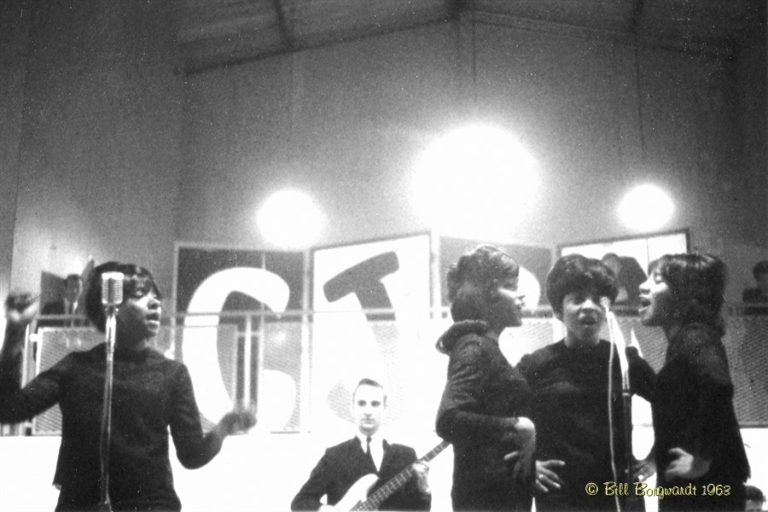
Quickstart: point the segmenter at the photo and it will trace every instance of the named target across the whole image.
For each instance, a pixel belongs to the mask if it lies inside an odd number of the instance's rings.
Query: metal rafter
[[[273,6],[274,6],[277,18],[278,26],[282,41],[288,51],[295,49],[295,44],[287,23],[281,0],[272,0]]]

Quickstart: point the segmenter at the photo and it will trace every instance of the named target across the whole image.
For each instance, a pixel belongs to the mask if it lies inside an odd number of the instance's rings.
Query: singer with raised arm
[[[547,276],[546,293],[555,315],[564,325],[566,333],[564,339],[524,356],[518,366],[530,385],[534,396],[533,418],[537,431],[536,464],[536,510],[540,512],[584,510],[615,510],[625,504],[603,488],[605,482],[625,482],[621,469],[628,466],[624,448],[629,440],[625,438],[621,372],[617,351],[609,341],[600,339],[599,335],[606,318],[605,304],[617,296],[616,277],[602,261],[575,254],[559,258]],[[653,371],[639,356],[630,368],[630,380],[652,379]],[[594,495],[587,490],[587,484],[597,484],[600,488]]]
[[[86,293],[86,312],[92,324],[104,333],[111,307],[114,311],[115,325],[111,417],[107,454],[101,453],[99,441],[102,437],[108,342],[87,351],[70,353],[49,369],[41,373],[22,389],[19,381],[24,332],[36,312],[36,304],[23,295],[11,296],[6,303],[7,328],[0,356],[0,423],[14,423],[29,419],[58,403],[62,413],[62,436],[54,482],[60,490],[57,511],[78,510],[181,510],[181,503],[174,489],[169,457],[169,428],[179,461],[187,468],[199,468],[214,458],[221,449],[224,438],[240,429],[248,429],[256,423],[252,412],[238,409],[226,414],[210,433],[203,433],[189,373],[183,364],[166,358],[151,348],[150,342],[160,328],[161,296],[150,272],[138,265],[109,262],[96,268]],[[108,456],[108,501],[102,503],[101,488],[104,455]],[[110,296],[103,296],[102,275],[122,272],[123,279],[104,286]]]

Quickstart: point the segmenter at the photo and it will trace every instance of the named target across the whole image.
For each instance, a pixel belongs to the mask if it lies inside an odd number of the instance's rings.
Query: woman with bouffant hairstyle
[[[725,349],[721,340],[724,330],[720,314],[726,277],[726,265],[715,256],[698,254],[664,255],[651,265],[648,280],[640,286],[641,320],[644,325],[662,327],[668,341],[665,364],[656,377],[652,403],[655,439],[655,450],[659,487],[692,486],[698,491],[696,496],[668,496],[659,501],[659,510],[743,510],[746,502],[744,484],[751,474],[732,401],[734,390]]]
[[[437,349],[449,356],[447,380],[438,412],[436,426],[439,435],[453,444],[454,462],[452,497],[454,510],[529,510],[531,505],[532,472],[535,435],[533,424],[528,417],[530,394],[527,383],[517,370],[508,364],[498,345],[499,334],[506,328],[521,325],[522,296],[518,291],[519,266],[510,256],[495,247],[484,245],[461,257],[447,274],[451,314],[455,323],[438,339]]]
[[[542,512],[584,510],[616,511],[616,498],[602,493],[592,497],[583,490],[592,482],[623,481],[620,471],[629,461],[625,460],[624,412],[621,394],[622,382],[617,351],[609,341],[599,337],[606,320],[605,303],[615,300],[617,293],[616,276],[602,261],[571,253],[558,259],[547,276],[546,293],[556,318],[566,327],[564,338],[523,357],[518,366],[530,385],[534,397],[533,418],[538,432],[536,454],[536,510]],[[653,371],[637,356],[630,370],[630,377],[639,380]]]
[[[119,272],[123,274],[123,300],[116,313],[112,415],[109,451],[108,495],[112,510],[153,510],[176,511],[182,507],[174,488],[169,457],[169,434],[173,441],[177,457],[183,466],[192,469],[205,465],[220,452],[224,438],[240,429],[250,428],[256,422],[252,412],[240,409],[227,413],[210,432],[204,434],[188,370],[183,363],[168,359],[150,347],[160,328],[161,302],[159,291],[150,272],[138,265],[109,262],[95,268],[86,296],[86,309],[90,321],[103,333],[105,326],[104,307],[102,303],[102,273]],[[58,403],[62,413],[62,436],[54,482],[60,490],[57,511],[94,510],[101,504],[100,440],[106,361],[106,344],[102,343],[87,351],[72,352],[20,389],[19,380],[25,327],[35,316],[35,304],[29,300],[18,300],[12,296],[6,303],[7,330],[0,356],[0,422],[18,422],[29,419]]]

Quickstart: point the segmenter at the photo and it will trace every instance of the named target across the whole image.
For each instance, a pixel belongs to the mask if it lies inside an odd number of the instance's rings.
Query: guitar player
[[[354,392],[352,410],[357,428],[355,436],[351,439],[328,449],[312,471],[309,478],[292,501],[291,506],[292,511],[315,510],[340,510],[333,505],[348,504],[351,495],[359,490],[360,485],[355,485],[361,478],[373,473],[379,477],[370,493],[383,485],[409,465],[413,465],[413,477],[380,505],[379,510],[430,510],[431,496],[427,477],[428,467],[418,462],[413,448],[397,444],[391,444],[383,438],[380,429],[386,406],[386,395],[382,384],[370,379],[361,379]],[[320,503],[323,496],[327,497],[327,506]],[[358,501],[353,498],[352,505]]]

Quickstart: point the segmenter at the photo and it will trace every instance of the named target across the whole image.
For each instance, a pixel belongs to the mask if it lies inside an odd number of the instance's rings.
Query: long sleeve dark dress
[[[659,502],[660,510],[689,510],[693,509],[744,510],[744,482],[750,477],[750,470],[733,405],[733,388],[726,354],[718,328],[701,323],[690,323],[682,327],[669,342],[665,363],[656,378],[653,408],[656,456],[659,486],[685,485],[690,482],[699,487],[698,496],[668,496]],[[679,447],[695,455],[711,460],[709,473],[693,481],[667,480],[663,473],[673,458],[668,452],[672,447]],[[707,484],[731,485],[730,496],[703,497],[701,487]]]
[[[111,443],[110,448],[110,496],[114,510],[181,510],[180,501],[174,489],[169,457],[168,426],[173,438],[179,460],[187,468],[197,468],[209,462],[221,449],[221,438],[212,432],[204,436],[188,370],[183,364],[167,359],[150,348],[139,352],[127,351],[115,352]],[[62,412],[62,434],[55,479],[60,488],[57,510],[81,510],[94,506],[99,500],[99,444],[105,365],[105,345],[101,344],[88,351],[70,353],[50,369],[43,372],[21,390],[18,379],[21,357],[0,364],[0,422],[13,423],[29,419],[58,403]]]
[[[522,374],[508,363],[498,346],[498,340],[490,335],[488,325],[479,321],[465,321],[454,324],[441,338],[441,345],[450,357],[446,383],[438,413],[436,427],[439,435],[453,444],[454,466],[452,497],[454,510],[530,510],[532,482],[512,479],[512,466],[503,460],[504,455],[518,449],[511,441],[505,438],[505,425],[509,417],[530,416],[530,390]]]
[[[563,339],[523,357],[518,366],[530,385],[533,395],[533,419],[537,429],[537,460],[559,459],[565,462],[565,467],[556,470],[563,482],[562,489],[536,496],[537,511],[566,510],[615,510],[615,499],[602,493],[590,497],[584,490],[587,483],[593,482],[602,486],[603,482],[616,481],[613,471],[610,439],[612,434],[615,440],[617,477],[626,463],[624,450],[625,438],[623,427],[624,411],[621,394],[622,386],[618,355],[614,350],[615,364],[611,370],[612,390],[611,398],[612,428],[609,420],[608,397],[608,367],[612,345],[603,339],[591,347],[568,348]],[[652,378],[653,372],[643,359],[635,358],[630,367],[630,377],[633,382]]]

